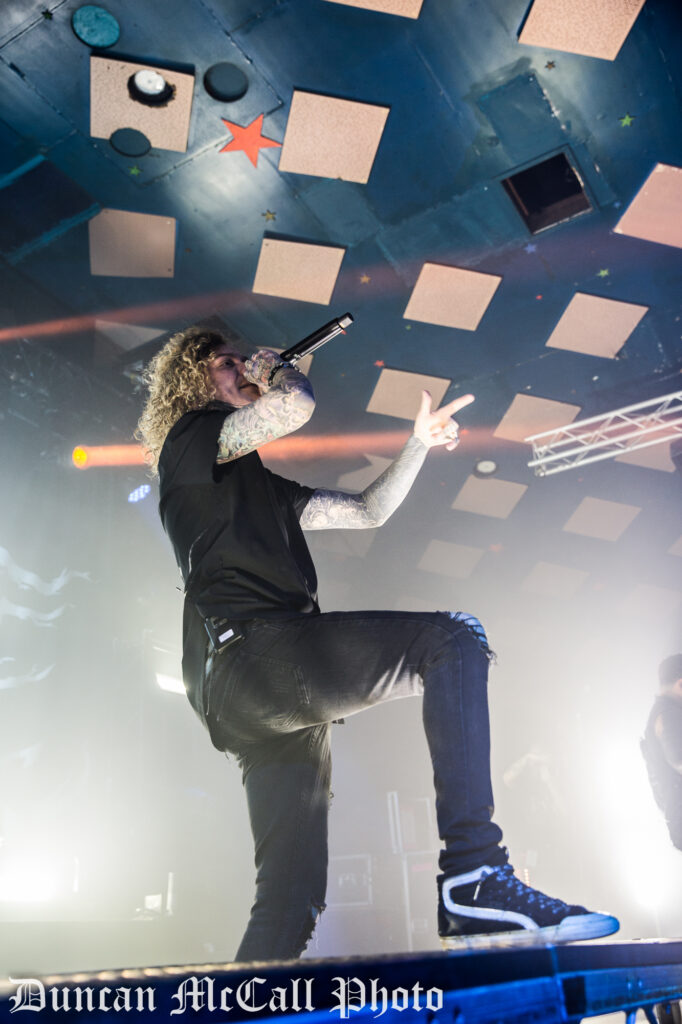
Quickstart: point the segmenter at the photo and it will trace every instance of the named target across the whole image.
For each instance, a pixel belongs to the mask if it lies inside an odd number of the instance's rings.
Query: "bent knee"
[[[466,632],[477,644],[479,648],[491,662],[495,658],[495,654],[489,647],[487,635],[484,627],[478,618],[470,613],[446,611],[441,613],[448,617],[451,623],[459,628],[463,626]]]
[[[459,611],[456,612],[450,611],[441,612],[454,622],[459,622],[463,623],[483,639],[487,639],[485,629],[479,619],[472,614]]]

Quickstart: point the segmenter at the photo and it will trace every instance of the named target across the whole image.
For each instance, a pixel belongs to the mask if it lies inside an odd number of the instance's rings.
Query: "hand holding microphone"
[[[266,349],[260,349],[246,360],[244,364],[244,377],[259,388],[263,392],[267,391],[272,384],[271,380],[276,370],[288,364],[283,362],[282,355],[274,350]]]
[[[275,374],[280,369],[287,366],[294,366],[301,359],[314,351],[340,333],[345,333],[346,327],[353,323],[353,317],[349,312],[332,320],[293,346],[281,353],[268,349],[260,349],[246,361],[244,373],[245,378],[258,386],[263,393],[273,386]]]

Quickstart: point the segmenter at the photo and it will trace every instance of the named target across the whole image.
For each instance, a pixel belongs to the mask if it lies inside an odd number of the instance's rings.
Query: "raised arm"
[[[312,530],[340,528],[357,529],[378,527],[383,524],[402,502],[409,491],[424,461],[429,448],[442,445],[452,451],[458,443],[456,422],[451,418],[454,413],[474,400],[473,395],[466,395],[433,412],[431,410],[431,398],[428,392],[423,392],[421,407],[416,419],[413,433],[394,462],[359,495],[341,491],[318,489],[310,498],[302,514],[300,522],[303,529]]]
[[[264,444],[297,430],[310,419],[315,405],[313,391],[307,378],[290,364],[283,363],[277,353],[270,350],[261,350],[245,362],[243,375],[247,380],[256,385],[261,393],[255,400],[236,409],[226,417],[219,436],[216,462],[221,463],[232,461],[254,450]]]

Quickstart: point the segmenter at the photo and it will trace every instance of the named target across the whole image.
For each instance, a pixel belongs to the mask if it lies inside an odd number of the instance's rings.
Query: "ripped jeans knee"
[[[491,664],[496,662],[497,658],[495,653],[489,646],[485,630],[479,619],[469,613],[446,611],[442,613],[446,615],[453,621],[462,623],[473,636],[476,640],[481,650]]]
[[[327,908],[324,902],[319,903],[311,902],[307,912],[305,921],[300,931],[296,945],[296,951],[293,955],[293,958],[298,958],[307,947],[322,913]]]

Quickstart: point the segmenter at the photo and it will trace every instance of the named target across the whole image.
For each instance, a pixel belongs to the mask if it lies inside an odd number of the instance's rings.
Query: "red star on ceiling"
[[[261,134],[264,114],[261,115],[244,128],[221,117],[233,137],[231,141],[220,150],[220,152],[241,150],[245,152],[253,164],[257,166],[259,150],[263,148],[281,147],[281,143],[265,137]]]

